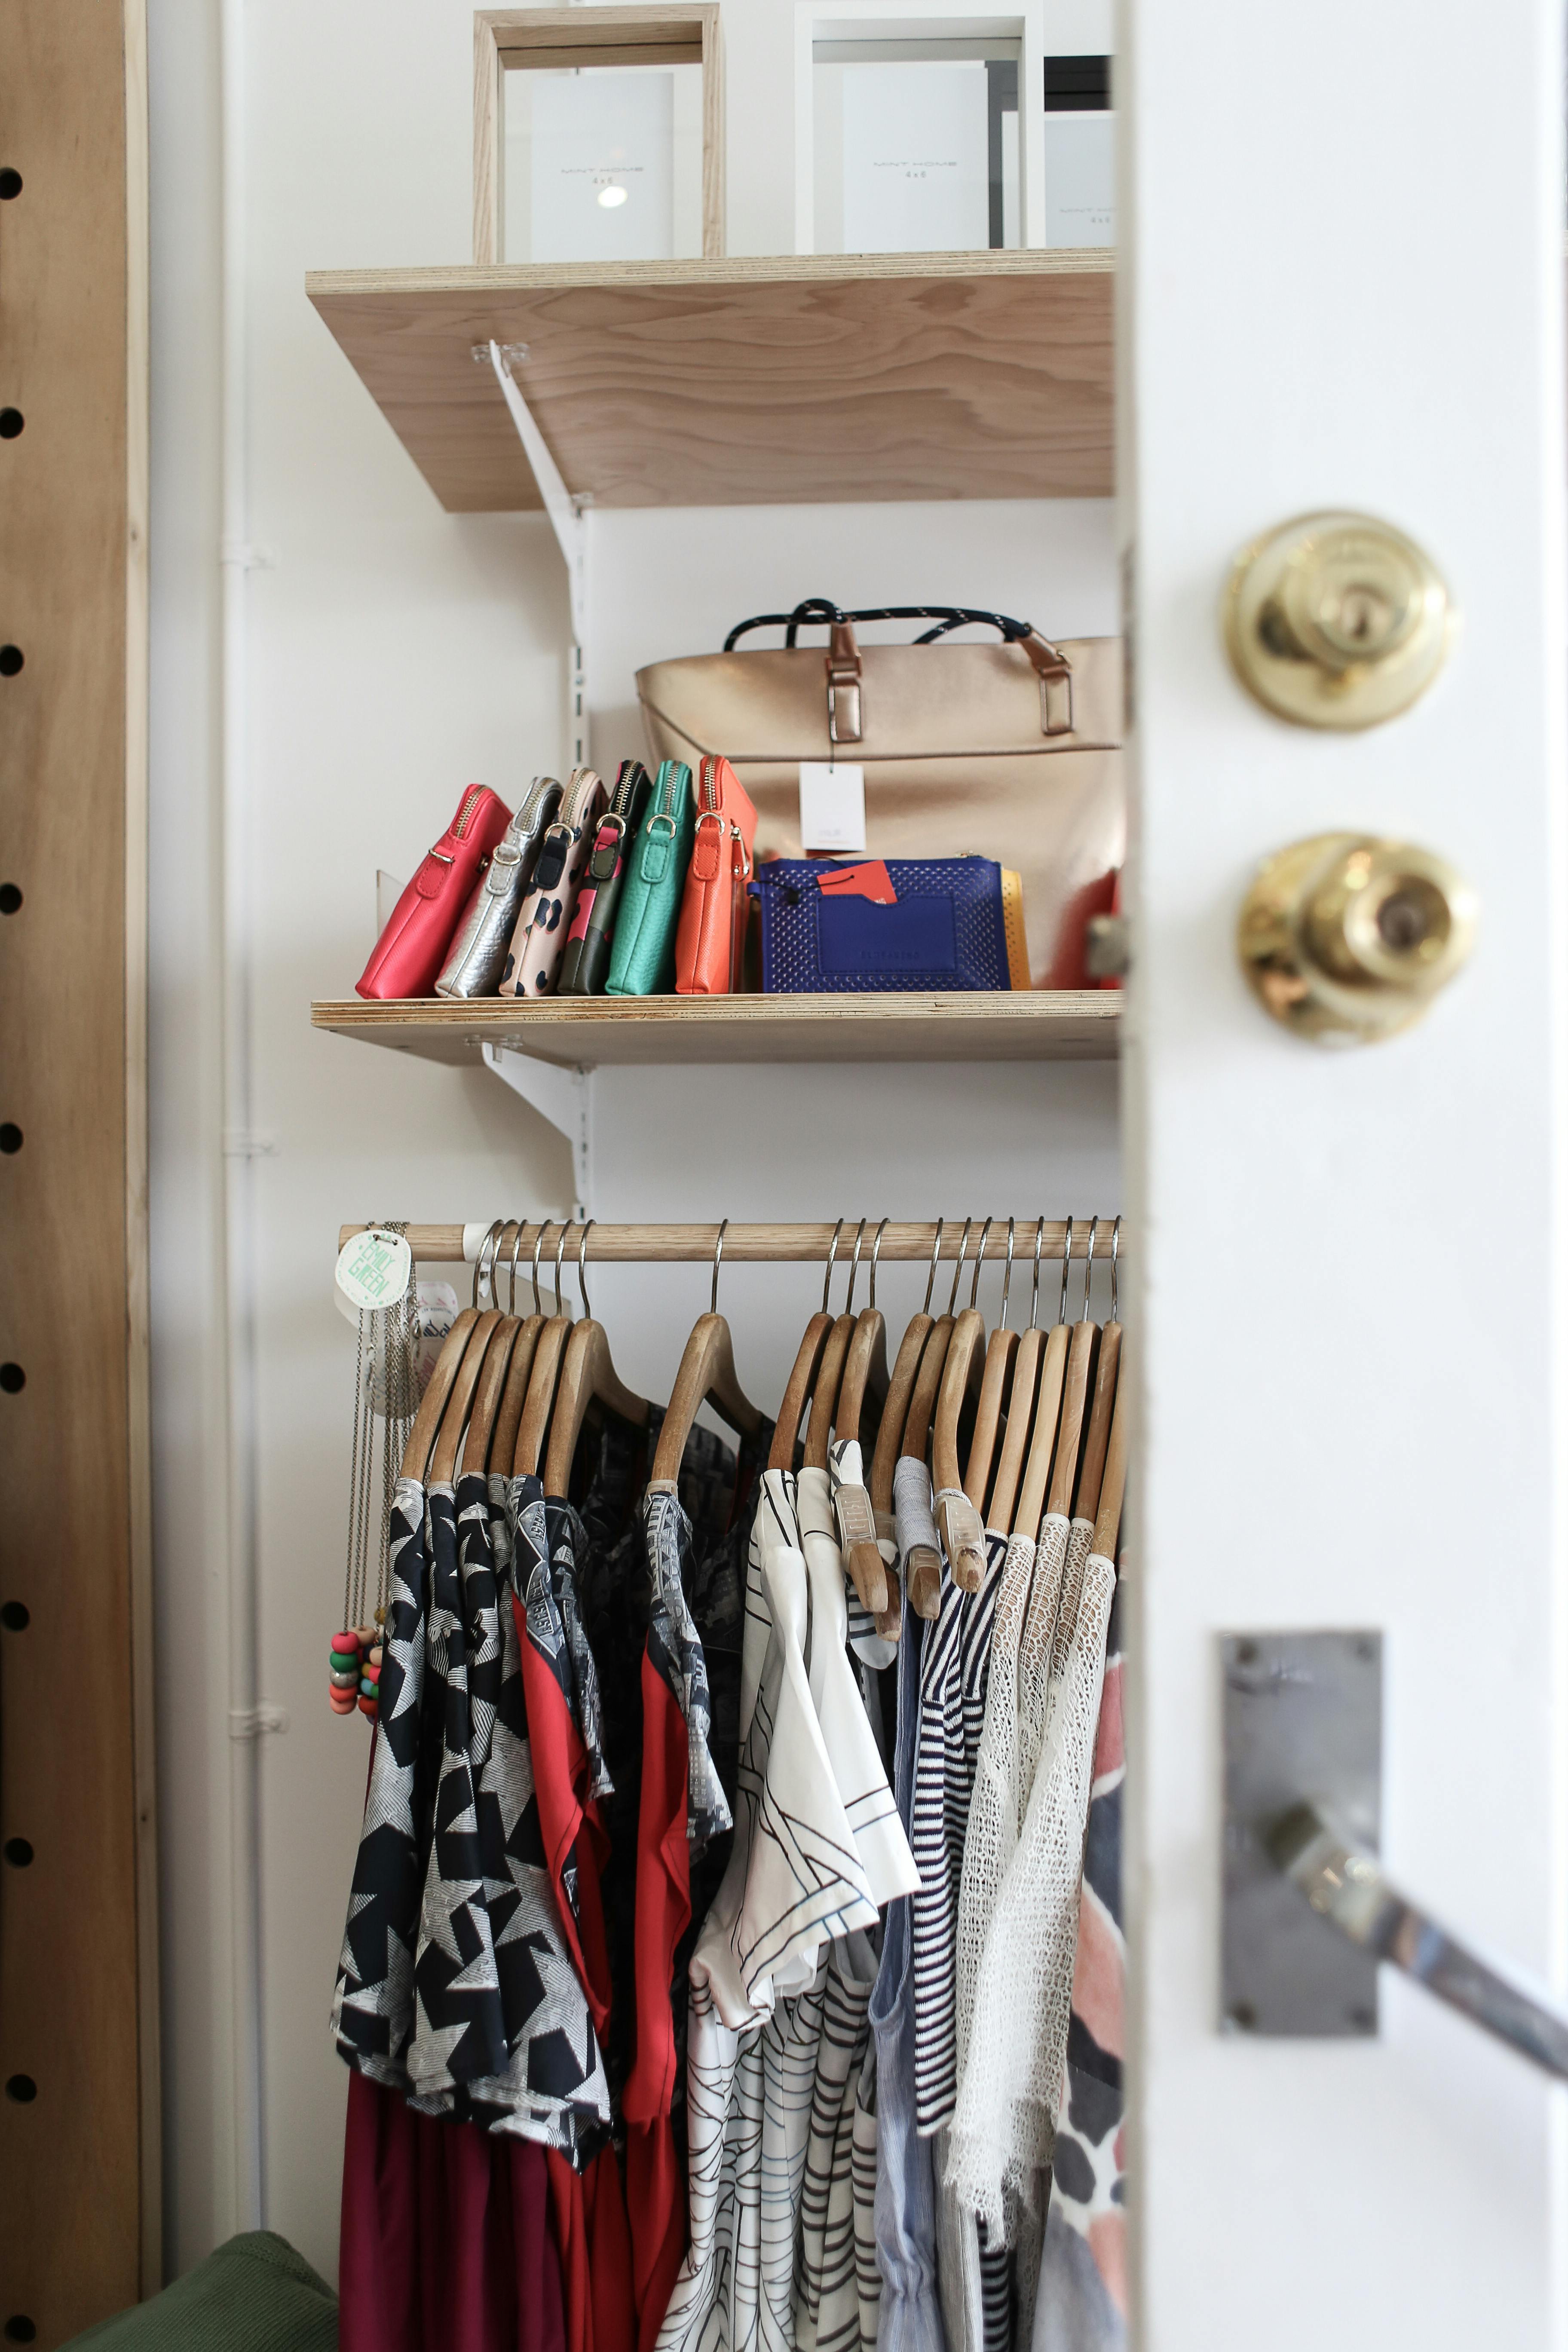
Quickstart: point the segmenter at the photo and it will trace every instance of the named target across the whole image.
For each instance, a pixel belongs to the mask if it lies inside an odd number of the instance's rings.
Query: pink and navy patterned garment
[[[1125,2352],[1127,2294],[1123,2081],[1126,1958],[1122,1920],[1122,1796],[1124,1777],[1122,1613],[1127,1572],[1122,1569],[1112,1606],[1093,1768],[1065,2081],[1034,2326],[1033,2352]]]

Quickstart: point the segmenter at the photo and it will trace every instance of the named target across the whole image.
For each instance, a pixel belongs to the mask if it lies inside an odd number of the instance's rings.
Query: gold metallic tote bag
[[[847,614],[825,599],[808,599],[789,614],[761,615],[732,629],[721,653],[656,663],[637,673],[651,756],[697,762],[717,753],[730,760],[759,814],[756,856],[801,856],[799,763],[858,762],[864,771],[867,856],[903,859],[979,855],[1021,873],[1031,982],[1039,988],[1084,986],[1084,932],[1088,919],[1107,909],[1124,852],[1121,650],[1116,638],[1047,643],[1026,622],[959,607],[892,608]],[[913,644],[859,646],[856,623],[921,618],[937,623]],[[784,627],[782,648],[738,649],[742,636],[766,626]],[[945,642],[967,622],[995,628],[999,642]],[[798,646],[800,628],[826,625],[828,650]]]

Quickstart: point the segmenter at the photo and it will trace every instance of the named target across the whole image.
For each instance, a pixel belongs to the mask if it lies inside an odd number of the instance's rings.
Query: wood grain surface
[[[571,492],[609,508],[1108,495],[1112,487],[1113,363],[1111,257],[1097,250],[887,257],[809,256],[694,262],[518,266],[309,275],[307,294],[445,509],[456,512],[537,509],[542,501],[491,371],[472,353],[490,340],[529,347],[515,373]]]
[[[548,999],[542,1002],[494,998],[464,1003],[433,999],[318,1002],[311,1006],[311,1025],[456,1065],[473,1061],[486,1044],[510,1048],[560,1066],[786,1062],[1110,1060],[1120,1051],[1120,992],[1088,990],[914,994]]]
[[[0,678],[0,877],[23,894],[0,922],[0,1117],[22,1129],[22,1144],[0,1160],[0,1356],[25,1376],[0,1387],[0,1832],[32,1845],[32,1863],[0,1870],[0,2332],[53,2347],[157,2284],[155,1964],[147,1557],[143,881],[146,518],[144,36],[141,0],[13,0],[0,15],[0,163],[21,173],[22,192],[0,205],[0,389],[26,425],[0,445],[0,640],[21,648],[24,667]]]

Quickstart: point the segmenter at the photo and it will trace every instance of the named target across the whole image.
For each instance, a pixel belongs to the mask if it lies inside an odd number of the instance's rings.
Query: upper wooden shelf
[[[485,1045],[503,1046],[558,1066],[791,1062],[1110,1060],[1119,1050],[1121,995],[1113,990],[985,993],[550,999],[536,1002],[505,999],[318,1002],[311,1006],[311,1025],[448,1063],[468,1063]]]
[[[513,371],[570,491],[607,508],[1109,495],[1112,486],[1112,253],[1095,249],[885,257],[796,257],[629,264],[525,265],[308,275],[307,293],[445,509],[455,513],[537,509],[542,503],[488,360],[475,361],[476,345],[527,345]]]

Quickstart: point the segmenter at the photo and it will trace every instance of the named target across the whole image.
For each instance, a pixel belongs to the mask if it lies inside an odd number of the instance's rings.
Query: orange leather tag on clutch
[[[885,861],[875,860],[847,866],[825,866],[818,875],[818,887],[824,895],[842,898],[859,896],[878,904],[889,905],[899,903]]]

